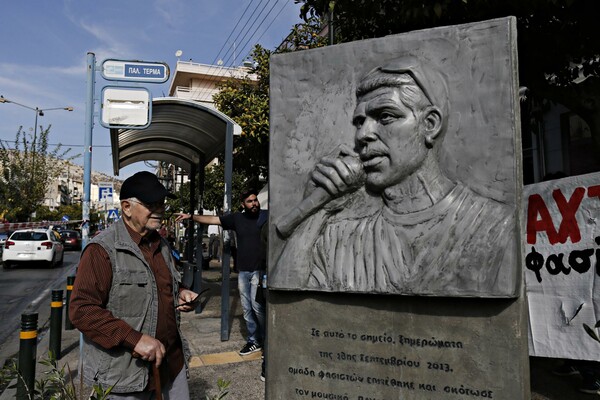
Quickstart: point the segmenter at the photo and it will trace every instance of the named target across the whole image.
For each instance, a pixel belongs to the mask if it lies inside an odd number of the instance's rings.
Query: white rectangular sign
[[[530,354],[534,356],[561,358],[596,360],[600,359],[600,344],[595,341],[584,331],[583,324],[593,326],[600,317],[600,213],[600,173],[584,175],[524,186],[524,206],[526,221],[526,230],[524,238],[525,276],[529,306],[530,332]]]
[[[102,109],[101,124],[108,128],[137,127],[142,128],[148,126],[150,122],[151,104],[151,97],[150,93],[147,89],[143,88],[104,87],[102,93]]]

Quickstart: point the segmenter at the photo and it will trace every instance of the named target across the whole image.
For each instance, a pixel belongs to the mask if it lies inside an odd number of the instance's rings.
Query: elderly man
[[[98,384],[105,388],[115,385],[110,396],[115,399],[153,399],[159,382],[164,396],[171,399],[190,399],[186,374],[189,351],[179,328],[180,311],[192,311],[197,294],[180,286],[180,276],[175,267],[168,243],[158,234],[165,211],[165,198],[171,196],[153,173],[140,171],[124,181],[120,192],[122,219],[91,241],[82,254],[70,302],[69,314],[73,324],[84,334],[83,361],[83,374],[87,385]]]
[[[455,296],[510,297],[515,295],[518,280],[512,257],[516,243],[514,208],[478,195],[459,182],[454,182],[443,173],[438,162],[438,154],[448,123],[448,98],[445,79],[436,71],[415,59],[405,58],[372,70],[360,81],[356,90],[357,102],[352,121],[356,129],[354,150],[341,145],[334,155],[321,159],[311,175],[309,191],[304,201],[275,224],[282,239],[289,238],[270,276],[270,285],[275,288],[297,288],[313,290]],[[306,260],[307,269],[298,267],[298,260]]]

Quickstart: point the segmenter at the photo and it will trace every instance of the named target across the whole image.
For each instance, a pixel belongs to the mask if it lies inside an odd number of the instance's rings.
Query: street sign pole
[[[82,199],[82,219],[83,221],[81,229],[82,235],[82,246],[85,247],[88,241],[90,222],[90,208],[91,186],[92,144],[93,130],[94,91],[95,83],[95,66],[96,60],[94,52],[87,52],[87,92],[86,109],[85,126],[84,149],[84,187]]]
[[[82,248],[85,248],[88,242],[90,222],[91,173],[92,153],[93,121],[94,99],[95,75],[96,60],[94,52],[87,52],[87,91],[86,108],[85,125],[84,148],[84,187],[82,199],[82,224],[81,228],[82,236]],[[79,349],[79,361],[78,370],[79,376],[83,376],[83,334],[80,332]]]

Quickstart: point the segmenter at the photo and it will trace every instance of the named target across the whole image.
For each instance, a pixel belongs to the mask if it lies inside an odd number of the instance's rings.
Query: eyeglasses
[[[164,208],[165,211],[168,211],[170,207],[163,201],[161,201],[150,203],[146,203],[136,199],[128,199],[128,201],[133,202],[135,202],[142,205],[146,208],[151,211],[154,211],[159,209]]]

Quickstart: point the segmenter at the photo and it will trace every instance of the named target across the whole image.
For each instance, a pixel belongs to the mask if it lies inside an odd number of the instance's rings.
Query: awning
[[[241,128],[232,120],[221,112],[207,107],[194,101],[176,98],[157,98],[152,101],[152,122],[147,128],[140,130],[110,128],[114,175],[118,176],[121,168],[140,161],[161,161],[173,164],[183,169],[189,173],[192,169],[192,165],[201,168],[213,159],[217,155],[224,150],[228,126],[232,129],[234,135],[241,133]]]

